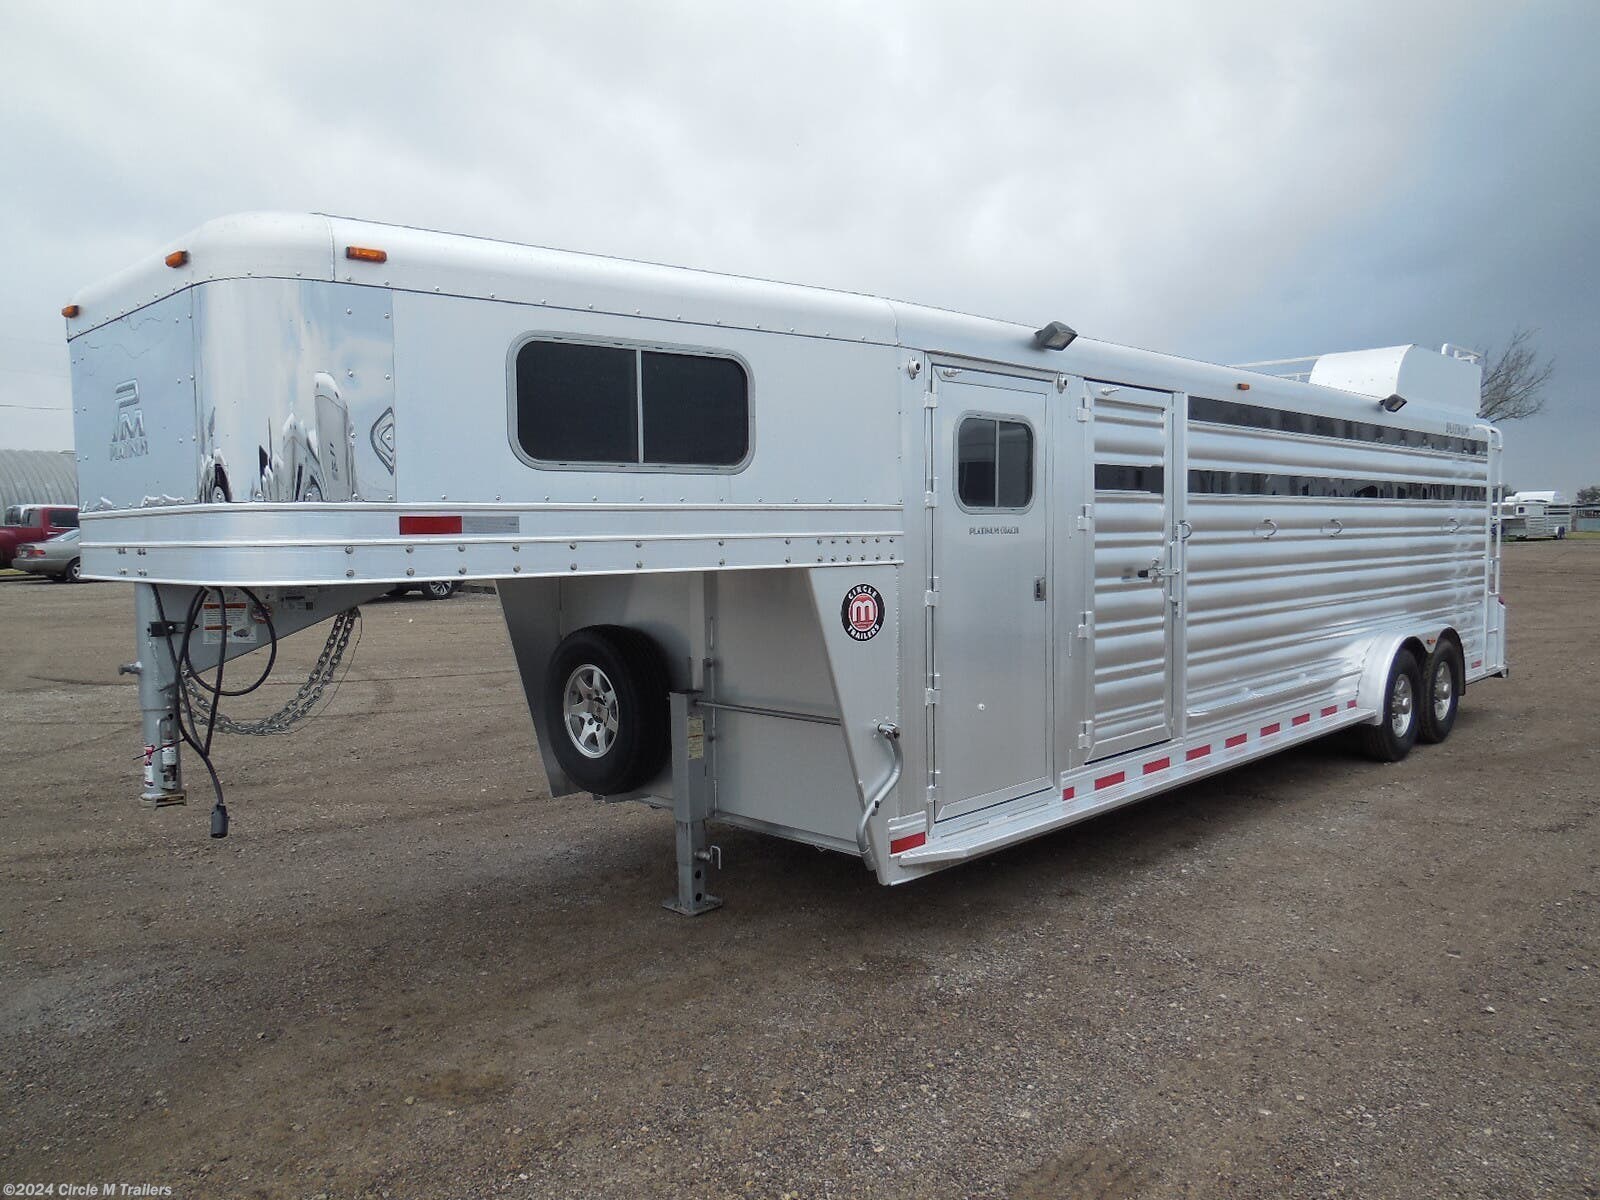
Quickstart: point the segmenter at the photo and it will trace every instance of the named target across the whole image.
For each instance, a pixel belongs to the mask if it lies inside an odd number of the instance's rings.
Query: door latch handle
[[[1036,578],[1034,582],[1033,594],[1035,601],[1044,601],[1046,598],[1046,578],[1041,576]]]

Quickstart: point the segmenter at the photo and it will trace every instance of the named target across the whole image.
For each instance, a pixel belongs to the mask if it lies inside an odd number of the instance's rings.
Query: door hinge
[[[1076,528],[1081,531],[1087,531],[1092,529],[1094,517],[1092,504],[1084,504],[1076,520]]]
[[[1092,611],[1081,611],[1080,616],[1080,621],[1076,628],[1075,635],[1078,639],[1087,639],[1092,635],[1094,626],[1094,615]]]
[[[930,490],[925,491],[924,500],[925,507],[930,509],[938,507],[937,490],[937,479],[930,480],[931,485]]]
[[[1093,744],[1093,721],[1086,720],[1080,723],[1080,731],[1077,744],[1080,749],[1087,749]]]
[[[924,392],[923,403],[924,409],[933,409],[938,407],[937,393],[934,390],[930,389]]]
[[[1081,403],[1075,411],[1075,418],[1078,423],[1088,423],[1091,417],[1092,409],[1088,403]]]
[[[931,607],[937,606],[939,593],[936,586],[925,591],[925,607]]]

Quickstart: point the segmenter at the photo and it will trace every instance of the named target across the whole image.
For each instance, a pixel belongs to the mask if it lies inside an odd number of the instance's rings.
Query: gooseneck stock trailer
[[[409,579],[495,580],[551,788],[670,806],[677,818],[680,910],[709,908],[707,821],[726,822],[861,856],[882,883],[901,883],[1349,725],[1384,760],[1449,734],[1465,686],[1507,669],[1495,515],[1501,443],[1475,415],[1480,371],[1472,359],[1408,347],[1321,357],[1305,382],[1094,342],[1058,322],[1033,328],[860,296],[322,216],[250,215],[217,220],[81,296],[67,308],[87,576],[134,582],[147,803],[183,800],[182,745],[206,762],[219,661],[275,648],[278,637],[333,619],[348,637],[348,609]]]

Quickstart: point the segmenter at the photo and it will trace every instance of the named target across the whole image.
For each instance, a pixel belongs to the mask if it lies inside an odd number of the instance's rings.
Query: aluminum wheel
[[[1435,671],[1431,698],[1434,718],[1438,722],[1444,722],[1449,716],[1454,697],[1453,690],[1453,673],[1446,663],[1440,670]]]
[[[1402,673],[1395,677],[1390,710],[1391,714],[1390,722],[1394,735],[1398,738],[1403,738],[1409,730],[1413,720],[1414,696],[1410,677]]]
[[[569,675],[563,694],[563,723],[574,747],[587,758],[597,759],[606,755],[615,741],[618,729],[618,702],[615,689],[604,671],[592,664],[582,664]]]

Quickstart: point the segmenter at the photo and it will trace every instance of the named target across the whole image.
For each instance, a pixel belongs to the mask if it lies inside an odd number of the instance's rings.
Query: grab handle
[[[863,814],[857,829],[857,845],[862,858],[870,861],[870,847],[868,839],[868,824],[900,779],[903,769],[903,756],[900,744],[900,731],[895,723],[884,721],[876,725],[876,732],[888,743],[892,756],[892,766],[888,776],[864,805]]]

